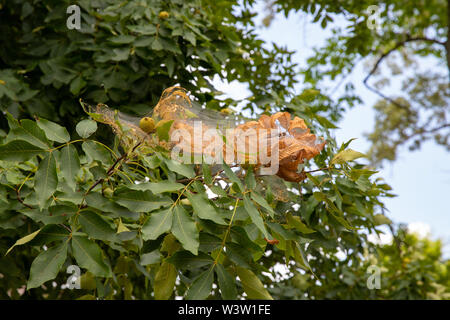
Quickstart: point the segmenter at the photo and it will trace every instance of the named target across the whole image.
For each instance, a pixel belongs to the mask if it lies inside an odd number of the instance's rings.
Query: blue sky
[[[393,191],[398,197],[384,201],[389,211],[388,216],[395,222],[402,222],[410,224],[417,230],[425,232],[428,227],[431,232],[432,238],[441,238],[445,244],[445,257],[450,256],[450,211],[449,207],[450,193],[450,154],[432,142],[424,143],[420,151],[410,152],[405,148],[401,149],[397,160],[393,163],[386,163],[378,175],[382,177],[393,187]],[[317,25],[312,24],[310,17],[296,13],[291,13],[287,19],[282,15],[277,15],[269,28],[262,27],[258,29],[259,37],[267,42],[285,46],[290,50],[296,50],[295,61],[301,66],[306,66],[306,59],[313,54],[312,48],[323,45],[324,41],[330,34],[330,29],[323,30]],[[339,144],[352,138],[358,138],[350,144],[353,149],[363,152],[369,150],[370,144],[362,134],[370,131],[374,125],[374,112],[371,108],[378,97],[363,86],[362,80],[367,73],[361,62],[350,76],[356,86],[356,91],[363,99],[363,103],[347,112],[343,120],[337,125],[341,128],[335,130],[335,136]],[[221,91],[232,97],[241,99],[247,97],[249,93],[244,85],[237,83],[221,83],[216,79],[215,83]],[[419,67],[424,68],[440,68],[432,61],[427,61]],[[343,25],[343,21],[338,21],[337,25]],[[394,85],[389,91],[396,90]],[[264,14],[260,14],[258,18],[262,18]],[[262,12],[262,5],[258,11]]]

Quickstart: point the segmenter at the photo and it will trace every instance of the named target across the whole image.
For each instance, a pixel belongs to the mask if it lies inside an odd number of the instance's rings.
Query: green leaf
[[[63,226],[52,224],[48,224],[50,225],[45,225],[34,239],[31,240],[29,244],[31,246],[41,246],[45,244],[48,244],[54,241],[64,241],[69,239],[70,234]]]
[[[91,290],[95,290],[97,288],[95,278],[93,274],[89,272],[87,272],[80,276],[80,283],[81,289]]]
[[[331,161],[331,164],[342,164],[348,161],[351,161],[362,157],[366,157],[366,155],[362,153],[356,151],[352,149],[348,149],[341,151],[335,155]]]
[[[170,137],[169,136],[169,132],[174,120],[162,120],[158,122],[156,126],[156,130],[159,140],[164,141],[169,141]]]
[[[221,264],[216,264],[215,269],[216,275],[217,273],[218,282],[222,297],[225,300],[236,300],[237,298],[237,292],[235,280]]]
[[[15,244],[8,249],[5,255],[7,255],[15,246],[22,245],[29,242],[29,241],[33,240],[36,236],[41,230],[42,229],[38,229],[38,230],[28,235],[21,238],[15,242]]]
[[[375,214],[373,218],[375,226],[376,225],[384,225],[384,224],[388,225],[392,224],[392,222],[389,218],[382,214]]]
[[[217,211],[211,204],[208,199],[206,199],[204,195],[199,193],[195,194],[188,192],[185,194],[193,206],[194,212],[200,219],[210,220],[218,224],[225,225],[227,224],[222,217],[221,217]]]
[[[248,169],[245,178],[245,182],[246,186],[249,190],[253,190],[256,186],[256,182],[254,173],[252,169]]]
[[[317,278],[310,266],[305,253],[302,247],[299,243],[295,242],[293,250],[294,252],[294,257],[297,262],[301,265],[305,267]]]
[[[171,264],[167,262],[163,262],[159,268],[156,274],[154,282],[154,296],[156,300],[168,300],[172,295],[174,289],[177,273],[175,267]]]
[[[172,227],[173,213],[173,209],[169,207],[169,209],[156,212],[152,213],[149,218],[144,224],[141,229],[142,233],[143,240],[154,240],[158,238],[162,234],[169,231]]]
[[[252,221],[264,235],[267,239],[269,239],[269,235],[265,227],[264,222],[260,214],[256,208],[255,207],[253,203],[247,196],[248,195],[244,195],[244,206]]]
[[[84,87],[86,86],[87,82],[80,76],[78,76],[71,81],[69,90],[73,95],[77,96]]]
[[[131,31],[137,33],[139,33],[145,35],[151,35],[155,34],[157,29],[156,28],[154,25],[150,24],[146,24],[144,25],[128,25],[127,28]]]
[[[294,232],[290,230],[285,229],[281,224],[273,222],[268,221],[267,224],[270,228],[272,230],[282,237],[285,240],[298,240],[300,237]]]
[[[183,184],[167,180],[162,180],[164,181],[152,182],[142,183],[129,186],[130,189],[144,191],[150,190],[153,194],[158,194],[166,192],[175,192],[185,187]]]
[[[338,127],[336,126],[326,118],[315,114],[315,117],[321,125],[325,128],[337,129]]]
[[[0,160],[16,161],[20,161],[20,162],[28,160],[33,157],[39,155],[43,154],[45,150],[42,149],[25,141],[21,140],[14,140],[0,146]]]
[[[89,162],[96,161],[94,160],[99,161],[103,164],[107,166],[108,166],[112,163],[111,160],[111,156],[108,150],[91,140],[90,140],[88,141],[83,142],[82,147],[83,150],[90,159]]]
[[[251,197],[257,204],[261,206],[268,211],[271,218],[274,218],[274,215],[275,213],[271,206],[267,203],[266,199],[257,193],[253,191],[251,193]]]
[[[39,119],[37,122],[38,126],[44,131],[46,136],[49,140],[54,141],[61,143],[65,143],[70,141],[70,136],[66,129],[58,124],[52,122],[45,119]]]
[[[251,271],[245,268],[237,267],[236,270],[243,287],[248,299],[256,299],[269,300],[273,300],[272,296],[269,293],[264,287],[262,283],[256,275]]]
[[[189,270],[202,267],[213,264],[214,260],[208,255],[202,252],[199,252],[198,255],[194,255],[188,251],[178,251],[174,253],[171,257],[166,260],[174,265],[177,269]]]
[[[135,220],[139,219],[140,215],[138,212],[128,210],[128,209],[106,198],[99,193],[95,192],[91,192],[85,197],[88,205],[89,206],[103,212],[108,212],[112,213],[116,217],[123,217],[129,219]]]
[[[130,230],[125,226],[120,218],[119,217],[119,221],[117,229],[117,234],[124,232],[129,232]]]
[[[58,183],[57,171],[56,166],[56,162],[53,153],[50,152],[40,163],[35,176],[35,183],[34,188],[37,193],[39,208],[42,209],[49,198],[55,191],[57,187]]]
[[[300,217],[296,216],[291,216],[293,215],[289,213],[286,217],[288,224],[296,229],[301,232],[307,234],[316,232],[316,231],[308,227],[301,221]]]
[[[154,169],[160,166],[161,162],[161,159],[156,155],[152,155],[154,156],[144,156],[143,159],[143,164],[149,168],[152,169]]]
[[[130,35],[118,35],[120,36],[116,36],[108,38],[108,41],[114,44],[127,44],[132,43],[135,39],[135,37]],[[132,27],[131,25],[130,27]]]
[[[78,218],[84,232],[90,237],[96,239],[107,241],[112,241],[116,240],[115,231],[107,221],[102,217],[96,213],[91,211],[83,211],[79,213]]]
[[[217,185],[213,185],[211,186],[210,187],[211,191],[215,194],[222,197],[228,197],[228,194],[225,192],[226,191],[219,186]]]
[[[76,190],[76,177],[80,169],[80,162],[77,150],[71,143],[61,150],[60,168],[62,177],[63,177],[71,189],[74,191]]]
[[[27,283],[27,290],[38,287],[47,281],[55,278],[60,270],[66,259],[68,246],[66,241],[65,241],[59,245],[53,247],[46,250],[42,252],[36,257],[31,266],[30,273],[30,277]]]
[[[103,277],[111,277],[112,273],[111,268],[108,263],[104,260],[102,252],[99,246],[93,241],[84,236],[73,235],[71,244],[73,254],[77,262],[81,267],[85,268],[89,271],[96,276]]]
[[[188,178],[194,178],[195,174],[193,169],[191,165],[183,164],[177,161],[170,159],[165,159],[165,162],[169,170],[177,173]]]
[[[177,205],[174,209],[173,219],[172,224],[171,230],[174,236],[179,240],[183,247],[185,249],[191,252],[195,255],[199,254],[198,253],[199,241],[199,232],[196,227],[194,220],[190,217],[186,211],[181,205]]]
[[[160,51],[160,50],[164,49],[164,48],[161,41],[159,37],[156,37],[153,42],[151,48],[156,51]]]
[[[202,171],[204,178],[205,184],[210,185],[212,184],[213,180],[211,171],[211,167],[207,164],[203,164],[202,167]]]
[[[85,138],[87,138],[94,133],[97,129],[97,122],[93,120],[89,119],[87,119],[80,122],[76,125],[76,130],[80,137]]]
[[[352,138],[350,139],[346,142],[342,144],[338,151],[340,152],[341,151],[347,148],[351,142],[357,139],[358,138]]]
[[[222,166],[225,172],[225,173],[231,181],[231,182],[236,183],[242,193],[245,189],[241,181],[236,175],[225,162],[224,164],[223,162]]]
[[[154,251],[147,253],[141,255],[140,264],[143,266],[147,266],[147,265],[159,263],[161,260],[161,255],[159,251],[160,250],[154,250]]]
[[[114,196],[114,200],[119,204],[133,211],[140,212],[150,212],[172,203],[172,200],[169,198],[158,198],[152,195],[151,191],[141,191],[131,190],[127,188],[123,188],[118,191]]]
[[[43,130],[39,128],[36,122],[28,119],[23,119],[20,123],[20,127],[19,125],[11,129],[7,137],[7,141],[16,140],[22,140],[28,142],[33,145],[45,150],[50,147],[49,141],[47,139]]]
[[[316,96],[320,94],[320,91],[315,89],[306,89],[297,97],[302,100],[308,102],[310,102],[314,100]]]
[[[186,295],[186,300],[204,300],[210,295],[214,277],[213,267],[211,267],[202,273],[196,278],[188,289]]]
[[[356,228],[350,225],[350,224],[343,216],[343,214],[330,199],[328,199],[326,195],[321,192],[314,192],[313,195],[316,200],[320,201],[324,201],[326,204],[326,208],[328,212],[330,212],[335,219],[346,228],[350,230],[355,230]]]

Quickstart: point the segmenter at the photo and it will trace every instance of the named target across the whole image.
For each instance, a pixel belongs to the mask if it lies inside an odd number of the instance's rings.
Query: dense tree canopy
[[[82,17],[80,30],[69,30],[66,26],[68,1],[0,0],[0,12],[0,162],[0,297],[16,299],[168,299],[180,296],[189,299],[248,299],[399,298],[448,298],[449,277],[448,262],[442,261],[440,243],[417,238],[398,228],[392,245],[378,246],[368,240],[368,233],[380,233],[380,225],[394,226],[384,214],[383,197],[392,197],[391,188],[382,179],[372,179],[375,171],[356,162],[363,155],[351,149],[351,140],[338,146],[330,133],[345,107],[340,105],[354,100],[342,98],[337,105],[317,90],[321,76],[314,71],[321,63],[333,68],[334,77],[346,73],[349,67],[343,62],[311,60],[311,75],[306,79],[314,84],[297,93],[293,86],[297,81],[297,66],[291,61],[292,53],[275,45],[269,47],[255,36],[253,1],[132,1],[119,2],[110,0],[78,1]],[[222,110],[241,102],[230,99],[220,100],[210,81],[216,75],[225,80],[247,83],[252,95],[243,104],[243,109],[270,114],[284,110],[302,118],[315,134],[325,137],[327,142],[322,153],[300,167],[308,178],[300,183],[287,182],[275,177],[257,176],[251,166],[238,167],[182,164],[171,159],[169,151],[161,147],[143,148],[138,144],[128,146],[118,143],[123,137],[113,135],[110,127],[96,121],[95,115],[88,116],[80,105],[79,98],[93,105],[101,103],[130,114],[141,115],[152,110],[164,89],[176,84],[188,89],[194,101],[207,109]],[[274,10],[317,12],[309,2],[274,1]],[[320,15],[364,7],[357,2],[343,8],[331,1],[317,1]],[[71,264],[81,268],[81,290],[64,288],[70,273],[66,272]],[[372,264],[382,270],[381,290],[369,289],[367,285],[368,268]],[[346,59],[352,60],[355,53],[366,57],[370,50],[361,39],[360,47],[343,42],[342,48],[361,48],[361,53],[348,52]],[[281,265],[287,266],[281,280],[277,267]]]

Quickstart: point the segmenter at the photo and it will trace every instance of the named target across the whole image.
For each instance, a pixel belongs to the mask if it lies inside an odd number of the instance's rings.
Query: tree
[[[308,59],[308,67],[301,71],[305,81],[314,87],[320,87],[327,110],[322,110],[337,119],[343,116],[342,111],[359,104],[362,98],[355,93],[355,83],[347,78],[358,65],[365,62],[367,66],[367,73],[363,80],[365,87],[378,95],[380,99],[374,106],[376,115],[375,128],[367,136],[372,145],[369,154],[373,164],[378,166],[384,160],[395,161],[399,146],[408,146],[410,150],[417,150],[423,142],[431,139],[448,150],[450,146],[450,110],[449,106],[450,88],[449,84],[450,72],[450,41],[448,24],[450,17],[450,6],[448,1],[442,0],[421,2],[401,1],[380,1],[375,5],[370,1],[297,1],[275,0],[267,1],[268,15],[265,21],[268,25],[275,13],[280,12],[287,14],[292,11],[310,14],[314,17],[314,22],[319,24],[324,28],[336,20],[345,21],[346,27],[335,27],[324,47],[315,49],[314,55]],[[401,84],[401,90],[392,94],[386,92],[395,83]],[[340,94],[337,90],[340,86],[345,87]],[[422,70],[419,65],[431,66]],[[335,93],[340,95],[336,98],[330,98]],[[325,86],[332,80],[331,88]]]
[[[295,66],[291,61],[291,53],[277,46],[267,50],[254,34],[250,0],[239,10],[236,2],[194,1],[130,1],[118,4],[114,1],[79,1],[82,17],[80,30],[68,30],[66,25],[68,1],[29,2],[1,1],[0,34],[2,44],[0,58],[0,102],[3,109],[0,136],[0,247],[0,294],[2,298],[25,299],[167,299],[181,296],[188,299],[292,298],[307,290],[272,280],[276,276],[275,265],[286,264],[290,283],[299,284],[299,273],[311,276],[308,282],[332,273],[336,254],[342,250],[352,259],[366,253],[379,255],[378,247],[367,241],[367,233],[380,233],[378,226],[391,223],[384,215],[383,197],[391,196],[389,186],[381,180],[370,178],[375,172],[354,161],[363,155],[349,148],[350,141],[338,147],[329,134],[335,119],[321,116],[318,91],[309,89],[295,95]],[[88,117],[79,104],[80,97],[89,104],[107,103],[111,107],[137,116],[151,111],[163,90],[177,83],[189,90],[197,103],[207,109],[220,110],[240,103],[231,99],[219,100],[209,81],[215,74],[230,81],[235,79],[248,84],[252,94],[244,108],[271,113],[286,110],[302,118],[315,133],[328,139],[322,153],[299,168],[308,178],[299,183],[257,176],[250,165],[232,170],[229,166],[189,165],[174,161],[166,149],[159,147],[145,148],[138,143],[119,144],[127,135],[116,135],[92,113]],[[71,285],[67,268],[74,265],[81,268],[81,289],[60,288],[64,284]],[[308,298],[326,298],[325,291],[336,288],[337,281],[325,282]],[[151,135],[165,137],[169,126]],[[368,260],[364,260],[358,276],[363,277]],[[366,298],[369,290],[361,290],[358,298]],[[215,194],[213,201],[207,197],[207,188]],[[427,286],[420,294],[436,293]],[[285,290],[301,290],[287,295]]]

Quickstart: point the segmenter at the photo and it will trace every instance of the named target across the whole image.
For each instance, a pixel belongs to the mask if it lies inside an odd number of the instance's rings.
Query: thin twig
[[[20,190],[18,189],[16,189],[17,200],[23,205],[28,208],[31,209],[33,209],[33,207],[25,203],[24,202],[21,198],[20,195]]]

